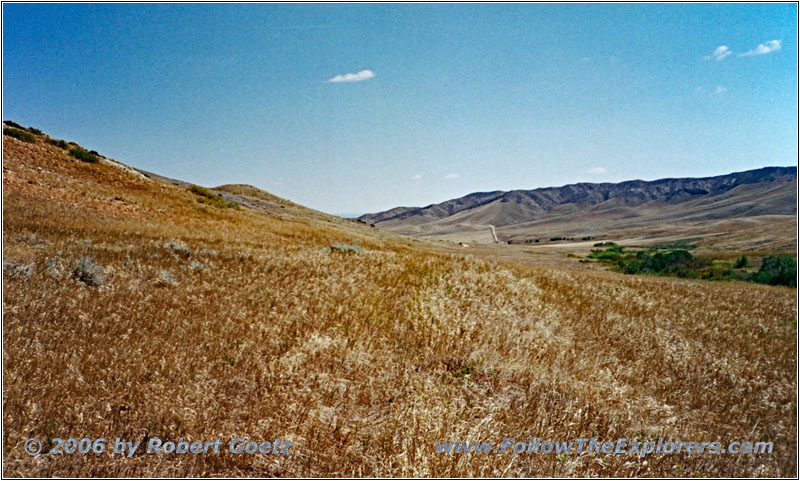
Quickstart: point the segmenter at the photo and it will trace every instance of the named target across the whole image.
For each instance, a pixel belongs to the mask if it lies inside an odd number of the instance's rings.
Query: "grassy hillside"
[[[272,215],[273,206],[230,208],[204,203],[188,188],[150,178],[103,157],[94,163],[83,162],[39,134],[31,141],[3,136],[3,401],[3,476],[63,476],[443,476],[662,476],[797,476],[796,289],[569,270],[495,261],[378,232],[367,225],[326,216],[237,186],[214,189],[285,206],[293,215]],[[581,455],[435,454],[434,442],[542,438],[559,441],[592,436],[604,441],[624,437],[642,440],[774,442],[774,454]],[[105,454],[27,456],[22,447],[30,436],[43,440],[47,449],[54,438],[122,438],[129,441],[222,439],[224,448],[234,437],[271,441],[275,438],[293,441],[292,455],[214,454],[123,457]],[[330,248],[337,243],[360,249]]]

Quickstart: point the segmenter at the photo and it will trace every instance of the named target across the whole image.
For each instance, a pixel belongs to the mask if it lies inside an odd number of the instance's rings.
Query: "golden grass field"
[[[189,190],[142,177],[108,162],[87,164],[44,142],[26,143],[5,135],[3,145],[3,261],[31,267],[30,276],[3,269],[3,475],[9,477],[139,476],[450,477],[500,476],[797,477],[797,328],[796,289],[740,283],[716,283],[512,263],[432,247],[349,221],[318,216],[282,218],[247,209],[225,209],[204,205]],[[558,441],[591,436],[606,440],[737,441],[773,441],[773,454],[652,454],[643,459],[628,454],[435,454],[436,441],[495,441],[539,437]],[[102,454],[26,455],[22,444],[32,436],[47,442],[54,438],[223,440],[221,454],[122,455]],[[293,441],[292,454],[233,454],[224,449],[233,437],[271,441],[275,438]],[[86,256],[103,269],[104,284],[94,288],[72,277],[73,268]],[[363,253],[341,253],[329,249],[332,243],[359,244]]]

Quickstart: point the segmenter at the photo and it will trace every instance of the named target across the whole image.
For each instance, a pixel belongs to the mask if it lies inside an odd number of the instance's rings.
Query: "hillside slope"
[[[694,227],[693,234],[712,232],[708,227],[713,222],[761,218],[766,221],[794,219],[797,214],[797,171],[795,167],[767,167],[760,169],[707,178],[665,179],[647,182],[638,180],[619,183],[592,184],[584,183],[558,187],[502,192],[477,193],[442,203],[420,208],[398,208],[382,213],[364,215],[360,219],[389,231],[418,236],[437,237],[451,236],[459,232],[472,233],[475,226],[495,225],[502,240],[521,241],[532,238],[558,236],[592,236],[613,233],[617,235],[632,234],[641,235],[659,231],[670,225]]]
[[[191,189],[144,174],[105,157],[94,163],[81,162],[39,133],[30,141],[3,136],[3,477],[669,477],[794,477],[797,472],[796,289],[737,283],[720,283],[545,268],[483,259],[385,233],[356,222],[328,217],[245,186]],[[499,444],[507,438],[567,441],[589,436],[604,442],[623,438],[649,441],[773,442],[772,454],[568,454],[436,454],[436,442],[489,441]],[[144,446],[153,440],[221,442],[220,453],[144,455]],[[227,449],[233,439],[292,442],[291,454],[234,454]],[[56,439],[106,439],[106,453],[48,454]],[[130,457],[110,453],[115,438],[143,445]],[[41,440],[45,452],[31,457],[24,448],[31,437]],[[243,196],[238,209],[213,192]]]

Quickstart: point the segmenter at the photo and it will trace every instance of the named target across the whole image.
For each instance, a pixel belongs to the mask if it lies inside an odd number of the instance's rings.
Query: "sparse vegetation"
[[[159,244],[160,243],[156,243],[165,249],[170,250],[187,258],[192,256],[192,252],[190,248],[184,243],[178,240],[172,240],[172,241]]]
[[[600,243],[600,245],[607,245],[611,244],[611,246],[604,250],[597,249],[593,249],[591,253],[587,257],[589,258],[607,261],[611,261],[616,262],[620,260],[623,255],[623,247],[618,246],[613,243]]]
[[[3,123],[10,126],[11,127],[21,130],[25,130],[25,127],[13,121],[9,120],[4,120]]]
[[[690,244],[693,242],[700,240],[700,238],[689,238],[665,243],[661,243],[650,246],[651,249],[664,250],[692,250],[696,248],[698,244]]]
[[[43,133],[42,131],[36,128],[32,127],[25,127],[13,121],[6,120],[2,122],[15,130],[26,131],[35,135],[42,135]]]
[[[165,286],[177,286],[178,282],[171,272],[167,270],[161,270],[158,275],[156,281],[157,285],[164,287]]]
[[[223,198],[207,189],[196,185],[190,185],[189,191],[198,195],[198,202],[220,208],[227,208],[240,209],[239,205],[235,203],[224,200]]]
[[[99,162],[99,158],[95,154],[85,150],[85,149],[78,147],[72,147],[69,151],[70,155],[82,161],[90,163],[95,163]]]
[[[28,280],[31,276],[33,272],[33,269],[31,265],[24,264],[14,261],[3,261],[3,273],[6,275],[16,277],[22,280]]]
[[[73,270],[72,278],[80,281],[91,287],[97,287],[102,286],[105,282],[105,277],[102,268],[93,262],[93,260],[89,257],[82,257]]]
[[[25,142],[32,143],[36,140],[35,136],[28,132],[14,128],[4,127],[3,132],[4,134]]]
[[[331,244],[331,251],[335,252],[347,254],[352,253],[362,253],[363,249],[357,245],[350,245],[338,243]]]
[[[56,254],[56,255],[52,257],[48,257],[45,261],[44,265],[46,274],[54,279],[58,279],[62,278],[67,270],[66,262],[61,256],[60,254]]]
[[[70,147],[68,142],[64,140],[49,138],[46,139],[47,143],[54,145],[58,147],[66,150]]]
[[[190,262],[189,269],[193,271],[198,271],[213,270],[216,268],[216,264],[214,262],[207,259],[203,259],[199,260],[194,259]]]

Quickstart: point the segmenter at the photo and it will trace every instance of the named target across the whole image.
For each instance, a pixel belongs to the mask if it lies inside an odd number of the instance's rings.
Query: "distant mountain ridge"
[[[585,221],[599,223],[606,221],[644,217],[659,218],[658,211],[665,213],[671,212],[670,219],[681,216],[675,209],[684,206],[695,218],[704,205],[710,218],[718,218],[760,215],[796,215],[796,195],[797,167],[769,167],[704,178],[669,178],[650,181],[634,180],[617,183],[581,183],[528,190],[481,192],[424,207],[399,207],[383,212],[363,215],[359,219],[397,232],[415,235],[427,235],[453,232],[457,226],[482,225],[490,224],[500,228],[546,221],[556,232],[558,222],[565,224],[576,218],[585,218],[587,213],[593,213]]]

